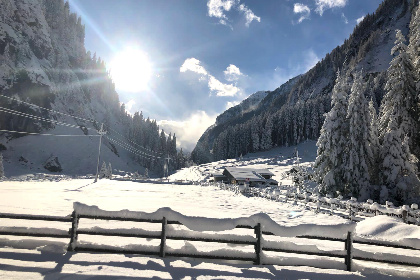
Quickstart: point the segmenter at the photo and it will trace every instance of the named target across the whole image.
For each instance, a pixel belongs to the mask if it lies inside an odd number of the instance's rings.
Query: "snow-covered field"
[[[0,241],[0,279],[7,279],[168,279],[367,279],[395,279],[420,278],[420,268],[354,261],[355,272],[332,269],[319,269],[306,266],[298,267],[290,266],[296,256],[284,259],[285,266],[272,265],[256,266],[248,263],[228,262],[211,262],[202,260],[144,257],[129,255],[74,253],[64,253],[68,240],[56,242],[43,238],[1,236]],[[184,215],[213,218],[230,218],[249,217],[256,214],[265,213],[280,226],[317,225],[333,225],[348,224],[349,221],[339,217],[315,213],[302,207],[255,197],[248,197],[211,186],[142,183],[104,179],[94,184],[88,179],[53,181],[6,181],[0,183],[0,213],[40,214],[65,216],[73,212],[73,203],[78,202],[89,205],[95,205],[104,210],[117,211],[124,209],[151,213],[163,207],[167,207]],[[278,179],[293,160],[294,147],[274,150],[269,154],[258,154],[240,161],[230,160],[182,170],[170,177],[171,180],[199,180],[205,178],[210,171],[229,164],[234,165],[253,164],[258,167],[271,169]],[[408,239],[420,249],[420,226],[406,225],[394,218],[380,216],[368,219],[356,225],[356,236],[362,236],[393,241]],[[0,219],[0,227],[60,227],[58,223],[32,221]],[[298,147],[302,162],[308,164],[314,157],[314,143],[309,142]],[[121,245],[126,242],[115,238],[94,238],[91,242]],[[314,264],[317,258],[300,256],[300,262],[297,258],[295,263]],[[392,253],[399,250],[378,247],[381,253]],[[102,222],[101,226],[119,227],[112,222]],[[409,251],[412,257],[420,258],[418,251]],[[95,226],[93,221],[84,226]],[[65,224],[61,228],[67,230],[69,225]],[[180,246],[190,246],[186,243]],[[338,248],[325,248],[333,250]]]

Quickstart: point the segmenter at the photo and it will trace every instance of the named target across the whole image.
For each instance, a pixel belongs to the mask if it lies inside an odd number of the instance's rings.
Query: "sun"
[[[112,78],[118,90],[130,92],[136,92],[143,91],[147,89],[153,72],[152,65],[147,54],[141,50],[136,48],[129,48],[117,53],[111,62],[110,66],[110,70]]]

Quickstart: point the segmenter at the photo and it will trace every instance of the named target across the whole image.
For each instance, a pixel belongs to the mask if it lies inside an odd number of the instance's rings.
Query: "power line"
[[[98,123],[96,120],[79,117],[65,113],[50,109],[27,102],[11,97],[6,96],[4,95],[0,95],[0,97],[7,98],[7,99],[22,103],[27,105],[30,106],[38,108],[51,112],[78,119],[94,123]],[[153,153],[157,155],[161,155],[164,153],[157,152],[145,147],[138,144],[132,141],[118,132],[113,129],[109,127],[108,126],[108,131],[111,131],[119,135],[124,139],[128,141],[142,149],[146,150],[148,152]],[[61,124],[58,121],[45,119],[37,116],[27,114],[22,112],[16,111],[15,111],[20,113],[35,117],[35,118],[39,118],[39,120],[44,119],[45,121],[54,122],[58,124]],[[79,128],[82,126],[78,126],[69,124],[67,124],[63,122],[62,126],[63,125],[71,127]],[[5,108],[4,109],[12,111],[14,111],[14,110],[9,109]],[[90,130],[93,128],[87,128],[86,126],[86,129]],[[5,112],[8,113],[12,113],[10,112]],[[17,114],[16,112],[15,115]]]
[[[151,158],[160,159],[160,157],[156,157],[152,155],[143,154],[143,155],[138,153],[137,151],[130,148],[132,146],[128,146],[128,145],[115,140],[111,138],[107,137],[108,140],[115,143],[115,144],[128,151],[142,158],[146,158],[150,159]]]
[[[101,135],[60,135],[54,134],[36,133],[28,132],[18,131],[4,130],[0,130],[0,132],[16,133],[21,134],[35,135],[48,136],[66,137],[98,137]]]
[[[41,121],[48,122],[56,124],[74,128],[79,128],[84,127],[89,130],[93,130],[92,128],[88,128],[84,126],[75,125],[50,119],[48,119],[33,115],[29,114],[23,112],[10,109],[4,107],[0,107],[0,112],[8,113],[11,114],[28,118]]]
[[[12,100],[31,106],[42,109],[47,110],[47,111],[63,115],[86,121],[89,122],[95,123],[96,121],[92,119],[87,119],[80,117],[79,117],[65,113],[64,113],[54,110],[39,106],[32,103],[27,102],[11,97],[6,96],[4,95],[0,95],[0,97],[6,98]]]
[[[141,157],[146,158],[160,158],[162,157],[157,157],[153,155],[148,154],[133,147],[130,144],[113,139],[107,135],[105,137],[109,140],[113,142],[123,148]]]
[[[126,137],[122,135],[118,132],[111,128],[108,128],[108,130],[113,132],[119,135],[128,141],[137,146],[149,152],[156,153],[154,154],[159,154],[161,155],[162,153],[157,152],[140,145],[134,142],[129,139],[126,139]]]

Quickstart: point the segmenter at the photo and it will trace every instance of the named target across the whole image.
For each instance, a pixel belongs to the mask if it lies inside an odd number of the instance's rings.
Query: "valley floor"
[[[71,214],[73,210],[73,202],[79,202],[89,205],[98,205],[101,209],[114,211],[125,209],[136,211],[153,212],[162,207],[168,207],[185,215],[218,218],[228,218],[247,217],[262,212],[268,214],[278,225],[291,226],[305,224],[341,224],[349,222],[339,217],[317,214],[301,207],[254,197],[250,198],[210,186],[141,183],[110,180],[104,179],[92,185],[92,180],[80,179],[55,182],[6,181],[0,183],[0,213],[38,214],[63,216]],[[420,278],[420,270],[412,267],[399,267],[388,265],[359,266],[355,261],[358,272],[349,272],[332,269],[319,269],[308,267],[293,267],[269,265],[255,266],[251,264],[219,263],[196,260],[165,258],[141,257],[130,255],[113,255],[77,253],[65,253],[64,249],[66,244],[62,244],[61,252],[53,242],[48,246],[41,246],[34,242],[24,242],[25,238],[0,236],[0,279],[130,279],[253,279],[393,279]],[[20,226],[35,227],[42,226],[41,222],[22,222],[17,225],[15,220],[0,219],[0,227]],[[114,239],[114,245],[118,245],[119,241]],[[381,231],[375,228],[371,231]]]

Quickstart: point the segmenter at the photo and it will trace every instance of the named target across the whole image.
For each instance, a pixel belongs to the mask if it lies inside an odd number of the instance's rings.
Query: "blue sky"
[[[135,77],[148,76],[141,87],[126,87],[115,80],[121,102],[127,103],[128,112],[143,111],[144,116],[159,120],[160,127],[177,134],[178,145],[191,151],[200,135],[215,121],[215,117],[231,106],[236,104],[254,92],[262,90],[273,90],[289,79],[308,70],[334,48],[342,43],[351,33],[359,20],[369,13],[373,13],[382,1],[376,0],[186,0],[70,0],[70,8],[80,16],[86,27],[85,47],[105,61],[110,69],[124,52],[135,49],[145,55],[147,62],[136,62],[142,65],[148,64],[146,76],[144,66],[127,66],[135,81],[125,83],[133,86],[141,80]],[[121,69],[120,76],[131,76]],[[118,67],[110,70],[115,72]]]

